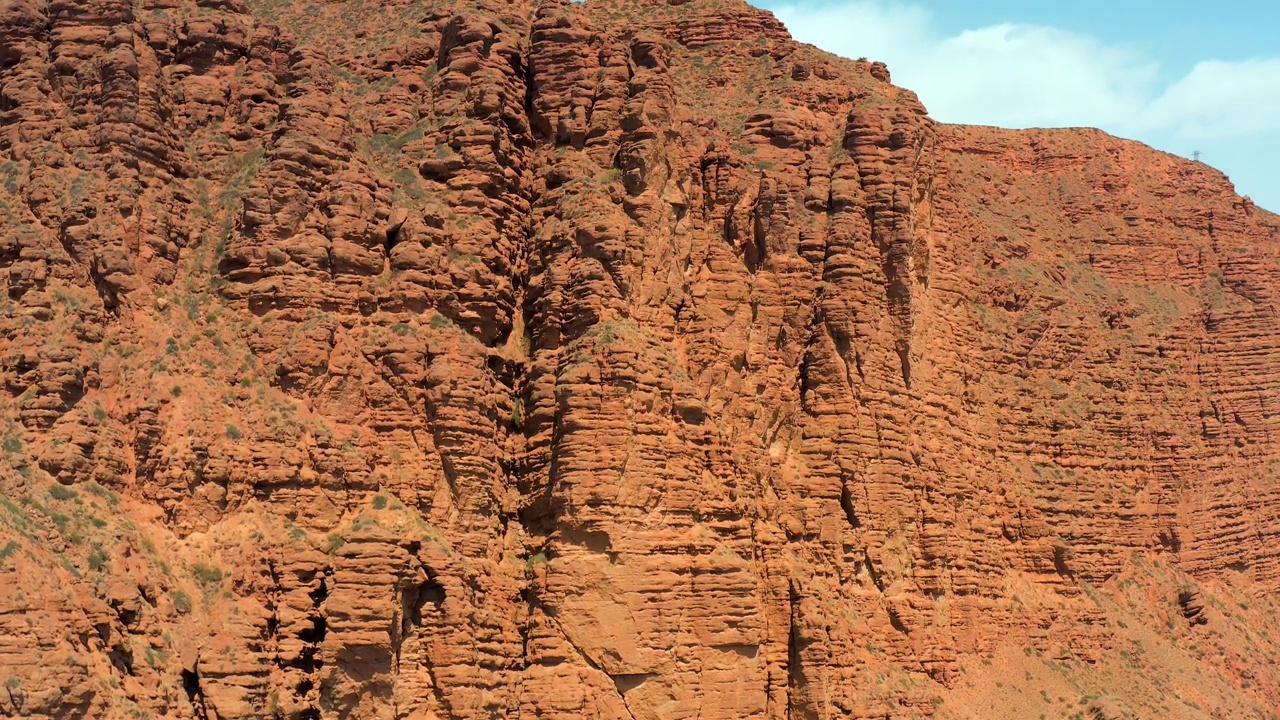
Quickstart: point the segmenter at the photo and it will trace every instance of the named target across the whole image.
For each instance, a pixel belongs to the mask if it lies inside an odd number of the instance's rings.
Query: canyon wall
[[[0,0],[0,414],[0,717],[189,719],[736,718],[1086,717],[1271,718],[1280,712],[1280,322],[1280,218],[1241,198],[1217,170],[1090,130],[1013,131],[937,124],[881,63],[840,59],[794,41],[772,15],[732,0],[589,0],[585,3],[235,0]]]

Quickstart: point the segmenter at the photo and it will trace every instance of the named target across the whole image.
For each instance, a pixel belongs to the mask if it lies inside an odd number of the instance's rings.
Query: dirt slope
[[[404,0],[0,0],[0,448],[0,716],[50,718],[318,719],[591,718],[1277,718],[1280,692],[1280,218],[1252,205],[1216,170],[1086,129],[1020,132],[936,124],[880,63],[846,61],[793,42],[773,16],[732,0],[439,3]]]

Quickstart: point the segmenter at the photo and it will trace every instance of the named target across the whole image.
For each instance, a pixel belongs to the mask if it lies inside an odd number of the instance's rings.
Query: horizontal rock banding
[[[1091,131],[1007,131],[936,124],[880,63],[845,61],[795,43],[770,14],[731,2],[356,3],[15,0],[0,7],[0,365],[5,385],[0,555],[0,714],[22,717],[366,718],[619,717],[785,718],[947,716],[990,706],[1098,715],[1172,713],[1146,679],[1156,676],[1210,714],[1276,712],[1276,617],[1267,599],[1280,581],[1275,465],[1277,218],[1237,195],[1216,171]]]

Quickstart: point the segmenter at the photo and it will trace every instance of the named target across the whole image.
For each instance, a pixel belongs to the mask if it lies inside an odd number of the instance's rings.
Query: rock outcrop
[[[1089,130],[1011,131],[937,124],[881,63],[846,61],[794,42],[773,16],[733,0],[464,1],[0,0],[0,448],[0,717],[325,719],[569,718],[1268,717],[1280,711],[1280,412],[1280,218],[1248,202],[1216,170]]]

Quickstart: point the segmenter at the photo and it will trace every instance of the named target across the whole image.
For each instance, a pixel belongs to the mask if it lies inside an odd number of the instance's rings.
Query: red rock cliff
[[[796,43],[772,16],[731,0],[468,3],[350,0],[0,0],[0,377],[4,382],[0,518],[0,717],[237,719],[1090,717],[1257,718],[1280,714],[1280,325],[1280,219],[1245,200],[1213,169],[1089,130],[1014,131],[941,125],[877,63],[845,61]]]

